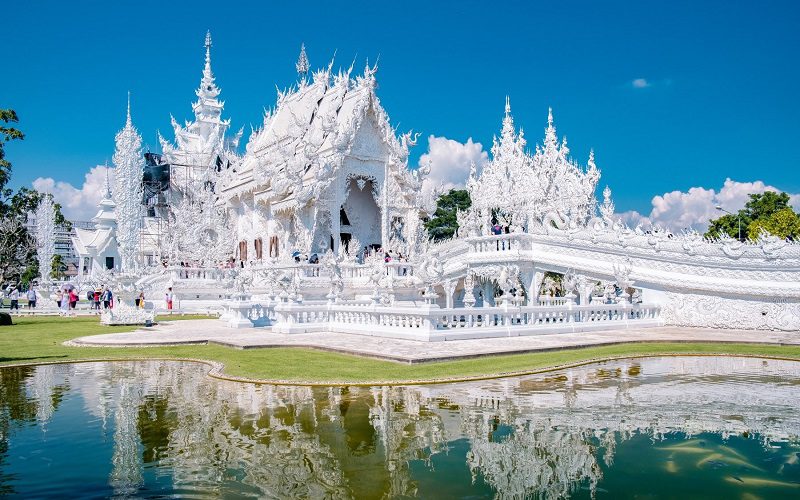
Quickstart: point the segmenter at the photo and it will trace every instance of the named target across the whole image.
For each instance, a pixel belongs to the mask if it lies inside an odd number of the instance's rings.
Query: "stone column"
[[[483,283],[482,288],[484,300],[484,307],[495,307],[494,290],[494,284],[491,280],[487,280]]]
[[[544,277],[544,272],[535,270],[530,277],[530,281],[528,284],[527,282],[529,294],[528,301],[528,305],[538,305],[539,302],[540,288],[541,283]]]
[[[443,283],[443,287],[446,295],[446,308],[450,309],[454,307],[454,296],[455,290],[457,286],[458,280],[448,280]]]
[[[389,164],[388,159],[384,165],[384,172],[383,187],[381,195],[381,245],[384,250],[388,249],[389,239],[388,233],[389,229],[388,189],[389,179]]]
[[[331,231],[333,239],[333,246],[331,249],[336,256],[338,254],[340,245],[341,226],[340,213],[341,207],[335,196],[331,203]]]

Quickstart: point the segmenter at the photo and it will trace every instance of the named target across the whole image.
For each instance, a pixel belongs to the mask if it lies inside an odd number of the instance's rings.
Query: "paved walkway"
[[[71,345],[92,346],[148,346],[215,343],[241,349],[281,347],[306,347],[353,354],[408,363],[414,363],[467,358],[499,354],[520,353],[623,343],[663,341],[674,342],[724,342],[800,345],[800,332],[781,332],[664,327],[577,333],[551,334],[532,336],[434,342],[424,342],[337,333],[279,334],[263,328],[241,330],[229,329],[219,319],[167,321],[151,328],[142,328],[134,332],[97,335],[78,338],[71,341]]]

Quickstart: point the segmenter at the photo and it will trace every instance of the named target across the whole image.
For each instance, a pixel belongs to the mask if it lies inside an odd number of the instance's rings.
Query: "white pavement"
[[[70,345],[89,346],[113,346],[124,347],[214,343],[241,349],[284,347],[305,347],[410,363],[427,362],[501,354],[521,353],[624,343],[649,342],[697,342],[752,343],[786,345],[800,345],[800,332],[782,332],[663,327],[576,333],[548,334],[530,336],[448,341],[434,343],[337,333],[277,334],[266,328],[242,330],[230,329],[219,319],[168,321],[150,328],[142,328],[134,332],[97,335],[82,337],[69,341]]]

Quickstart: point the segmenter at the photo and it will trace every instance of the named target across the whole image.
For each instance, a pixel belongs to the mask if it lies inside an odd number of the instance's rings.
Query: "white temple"
[[[600,172],[591,153],[584,167],[572,159],[565,140],[559,140],[550,110],[542,143],[531,150],[514,123],[507,98],[500,136],[493,144],[491,161],[480,171],[473,167],[467,185],[473,207],[458,215],[459,229],[453,240],[429,243],[422,221],[435,210],[435,200],[421,190],[427,168],[408,168],[408,154],[416,136],[396,133],[376,94],[376,68],[368,66],[356,76],[351,68],[334,72],[333,63],[311,75],[304,47],[297,65],[299,81],[287,91],[279,91],[276,106],[265,113],[262,126],[251,133],[243,154],[237,152],[242,131],[232,135],[211,67],[211,38],[206,36],[204,68],[192,120],[180,126],[173,118],[174,142],[162,139],[158,166],[170,174],[165,192],[129,189],[115,194],[117,209],[106,199],[101,204],[96,232],[78,232],[76,248],[93,263],[87,269],[85,281],[109,280],[108,268],[120,272],[109,237],[131,248],[138,237],[138,255],[126,273],[138,276],[138,286],[152,296],[172,286],[179,309],[217,308],[232,327],[262,326],[283,333],[339,331],[428,341],[664,325],[800,330],[800,245],[763,234],[757,241],[705,240],[698,233],[672,234],[658,228],[628,228],[616,217],[609,187],[604,190],[602,204],[595,199]],[[125,129],[118,134],[115,164],[130,166],[141,160],[129,114]],[[108,210],[115,211],[116,221],[136,219],[122,234],[113,225]],[[563,275],[559,297],[545,272]],[[143,213],[134,198],[149,206]],[[170,201],[153,205],[150,198]]]

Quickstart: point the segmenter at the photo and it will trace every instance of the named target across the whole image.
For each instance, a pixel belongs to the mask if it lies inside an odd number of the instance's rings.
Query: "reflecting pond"
[[[0,369],[0,495],[27,497],[178,497],[431,498],[689,498],[757,498],[800,497],[800,362],[720,357],[665,357],[607,362],[545,374],[465,383],[399,387],[311,387],[243,384],[208,378],[205,365],[167,361],[95,363]]]

